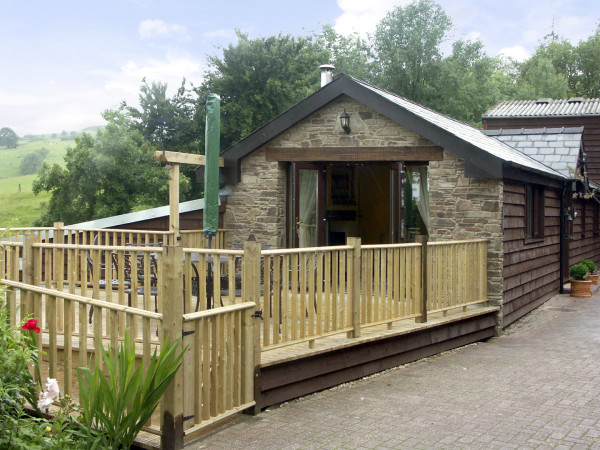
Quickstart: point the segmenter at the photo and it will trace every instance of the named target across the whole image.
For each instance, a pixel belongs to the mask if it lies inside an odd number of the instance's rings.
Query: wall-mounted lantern
[[[345,112],[345,108],[343,114],[340,115],[340,123],[346,134],[348,134],[351,132],[350,123],[350,117],[346,111]]]

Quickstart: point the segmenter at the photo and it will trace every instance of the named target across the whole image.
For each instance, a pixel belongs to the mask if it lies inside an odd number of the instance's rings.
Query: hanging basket
[[[571,296],[576,297],[591,297],[592,294],[591,289],[592,285],[592,281],[586,280],[571,280]]]

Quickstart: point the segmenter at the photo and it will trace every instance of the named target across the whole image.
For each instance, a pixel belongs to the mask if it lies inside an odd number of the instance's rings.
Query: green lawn
[[[42,201],[46,201],[50,198],[50,194],[45,192],[35,197],[32,191],[32,185],[35,175],[22,176],[0,179],[0,227],[17,227],[32,226],[34,221],[40,215],[39,206]],[[21,187],[21,192],[19,192],[19,184]]]

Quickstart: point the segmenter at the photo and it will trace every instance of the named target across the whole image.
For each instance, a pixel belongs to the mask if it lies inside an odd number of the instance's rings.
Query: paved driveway
[[[600,294],[590,299],[575,299],[568,296],[557,296],[506,330],[503,336],[448,352],[271,408],[254,417],[245,416],[187,447],[191,449],[210,448],[300,449],[321,448],[487,448],[600,448]]]

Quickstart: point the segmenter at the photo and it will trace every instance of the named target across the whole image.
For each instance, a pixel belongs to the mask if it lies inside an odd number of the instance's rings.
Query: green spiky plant
[[[87,437],[91,447],[130,448],[135,438],[145,424],[151,417],[158,404],[160,399],[180,367],[184,351],[178,352],[179,340],[171,346],[168,341],[164,343],[158,356],[155,350],[145,374],[142,365],[135,366],[135,346],[126,334],[123,342],[116,352],[111,348],[107,351],[98,343],[105,366],[104,372],[97,364],[93,371],[86,367],[77,369],[80,389],[80,403],[83,410],[81,420],[87,432]]]

